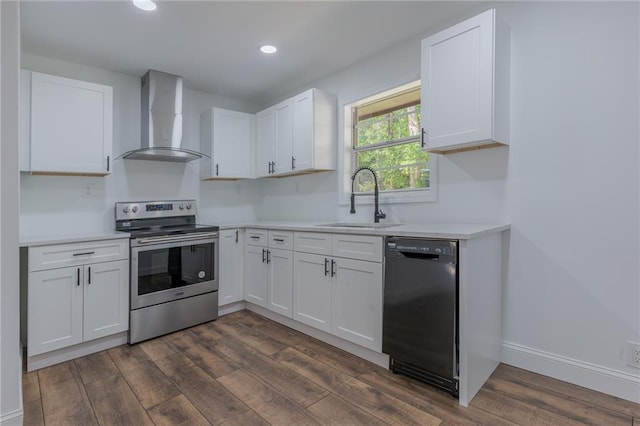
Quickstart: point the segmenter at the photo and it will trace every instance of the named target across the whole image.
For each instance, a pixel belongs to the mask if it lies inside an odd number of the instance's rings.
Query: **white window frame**
[[[350,203],[349,197],[351,193],[351,176],[355,170],[355,153],[353,149],[353,108],[415,87],[420,85],[420,79],[366,96],[362,96],[357,100],[345,103],[343,109],[343,143],[342,150],[343,154],[340,205],[346,205]],[[420,188],[396,190],[379,191],[379,201],[381,205],[387,204],[437,202],[437,154],[430,153],[428,166],[430,184],[429,188]],[[361,192],[358,194],[371,194],[371,196],[357,197],[357,204],[374,204],[373,192]]]

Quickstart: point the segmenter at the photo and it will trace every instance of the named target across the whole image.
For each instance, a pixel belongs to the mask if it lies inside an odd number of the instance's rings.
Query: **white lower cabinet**
[[[219,272],[219,287],[218,296],[219,306],[242,301],[244,297],[244,286],[243,282],[244,272],[244,231],[237,229],[220,230]]]
[[[83,286],[79,285],[81,281],[81,268],[75,267],[64,268],[29,273],[28,306],[28,354],[31,356],[59,349],[80,343],[83,339]]]
[[[376,351],[381,352],[382,348],[382,331],[383,281],[382,264],[380,263],[340,258],[335,260],[332,294],[332,333],[338,336]]]
[[[129,260],[122,260],[41,271],[29,273],[28,296],[28,355],[33,356],[109,335],[128,330],[129,298]]]
[[[266,259],[266,248],[259,246],[247,245],[245,249],[245,300],[263,307],[267,308],[268,281],[268,277]]]
[[[330,259],[322,255],[299,252],[294,252],[294,265],[293,310],[293,319],[327,332],[331,332],[332,279],[329,272]]]
[[[295,252],[294,256],[293,319],[335,335],[349,341],[381,353],[382,341],[383,274],[382,269],[382,237],[335,234],[325,234],[321,239],[317,233],[295,233],[294,240]],[[340,257],[345,252],[342,248],[345,244],[350,247],[363,247],[367,249],[354,250],[355,255],[372,261]]]
[[[83,317],[84,321],[83,340],[90,340],[128,330],[129,302],[129,260],[122,260],[89,265],[84,267],[84,284]]]
[[[292,318],[292,299],[293,277],[293,252],[289,250],[269,248],[267,253],[268,257],[269,283],[269,302],[267,308],[271,310],[287,317]]]
[[[128,238],[105,241],[51,245],[28,248],[26,292],[27,302],[27,355],[31,357],[123,332],[128,331],[129,307],[129,279]]]

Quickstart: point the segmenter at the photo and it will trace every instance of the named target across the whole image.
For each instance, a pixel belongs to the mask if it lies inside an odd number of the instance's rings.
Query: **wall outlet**
[[[82,185],[82,198],[92,198],[93,196],[94,189],[94,185],[92,184],[86,184]]]
[[[640,368],[640,344],[635,342],[627,341],[627,364],[632,367]]]

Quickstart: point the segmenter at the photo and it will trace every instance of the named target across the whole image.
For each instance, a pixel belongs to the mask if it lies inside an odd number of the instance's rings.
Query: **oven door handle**
[[[136,243],[140,245],[151,244],[158,244],[168,242],[195,241],[194,240],[205,238],[219,237],[217,232],[213,232],[211,233],[196,233],[186,234],[178,236],[172,236],[154,237],[138,239]]]

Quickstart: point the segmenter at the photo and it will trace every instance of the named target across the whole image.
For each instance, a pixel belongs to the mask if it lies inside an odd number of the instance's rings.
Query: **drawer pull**
[[[95,251],[92,251],[90,252],[74,253],[73,256],[75,256],[90,255],[95,254]]]
[[[274,238],[273,240],[277,242],[284,242],[284,239],[282,239]]]
[[[256,240],[261,238],[258,236],[250,236],[250,238]]]

